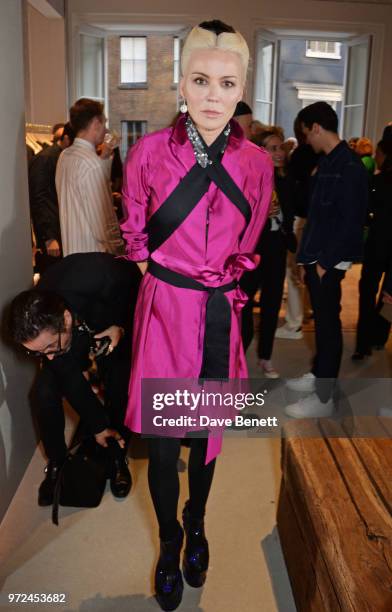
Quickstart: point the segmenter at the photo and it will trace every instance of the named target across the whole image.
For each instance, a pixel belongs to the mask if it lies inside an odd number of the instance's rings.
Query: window
[[[275,70],[276,43],[260,38],[258,42],[257,50],[256,67],[255,101],[254,110],[254,117],[263,123],[268,125],[273,122],[274,106]]]
[[[174,58],[173,67],[173,83],[178,84],[179,80],[180,70],[180,40],[178,37],[174,37],[173,42],[173,54]]]
[[[309,57],[319,58],[334,59],[341,59],[341,43],[328,41],[306,41],[306,56]]]
[[[121,150],[122,158],[125,159],[128,150],[132,145],[136,143],[138,139],[142,137],[147,131],[147,121],[121,121]]]
[[[343,96],[343,85],[323,84],[299,83],[295,82],[292,84],[297,91],[297,96],[300,101],[303,108],[318,101],[324,101],[331,105],[336,111],[338,102],[342,102]]]
[[[79,84],[78,93],[79,97],[86,97],[103,102],[104,100],[104,42],[103,38],[81,34],[80,39],[80,61]]]
[[[147,83],[147,41],[145,37],[120,37],[120,44],[121,70],[121,84],[132,84]]]

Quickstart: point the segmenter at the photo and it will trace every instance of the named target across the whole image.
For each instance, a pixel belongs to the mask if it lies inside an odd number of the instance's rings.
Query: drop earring
[[[188,109],[185,98],[183,100],[180,106],[180,112],[184,114],[187,113]]]

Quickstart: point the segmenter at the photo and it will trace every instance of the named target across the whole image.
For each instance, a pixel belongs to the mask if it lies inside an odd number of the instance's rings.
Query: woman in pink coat
[[[254,250],[268,213],[273,181],[273,169],[268,154],[245,139],[241,128],[232,118],[236,105],[242,98],[249,56],[248,46],[242,36],[220,21],[202,23],[190,32],[183,46],[180,90],[183,100],[180,117],[175,126],[144,136],[129,152],[124,171],[124,199],[126,215],[122,227],[129,259],[138,262],[144,275],[135,314],[132,369],[126,425],[134,432],[143,432],[141,401],[141,379],[212,379],[247,378],[247,369],[241,338],[240,311],[247,298],[237,284],[244,271],[254,269],[257,262]],[[183,588],[179,559],[184,533],[177,519],[179,488],[177,461],[180,450],[180,437],[156,437],[149,438],[149,485],[159,525],[161,549],[155,575],[156,596],[162,610],[173,610],[180,604]],[[221,437],[192,437],[189,464],[189,499],[183,511],[183,522],[187,540],[183,563],[184,577],[191,586],[198,587],[205,582],[209,555],[204,529],[205,508],[214,472],[215,458],[221,448]]]

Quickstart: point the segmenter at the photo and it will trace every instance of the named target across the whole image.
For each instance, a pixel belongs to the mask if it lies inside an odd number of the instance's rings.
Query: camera
[[[111,343],[111,340],[109,336],[105,336],[101,338],[96,338],[93,336],[91,336],[91,351],[95,358],[106,356],[108,354],[108,350]]]

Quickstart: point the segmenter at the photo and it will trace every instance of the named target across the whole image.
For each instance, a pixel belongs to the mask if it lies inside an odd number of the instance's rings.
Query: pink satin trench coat
[[[238,122],[231,121],[232,129],[222,163],[251,206],[252,217],[247,229],[244,217],[237,208],[212,181],[207,192],[179,228],[151,255],[152,259],[166,267],[210,286],[222,285],[241,277],[242,272],[256,268],[258,257],[253,252],[268,214],[273,186],[273,165],[267,153],[246,139]],[[142,280],[135,313],[129,400],[125,423],[132,431],[141,432],[141,378],[198,378],[202,363],[206,292],[174,287],[154,277],[147,272]],[[196,163],[194,152],[185,129],[185,119],[182,115],[174,128],[167,128],[144,136],[130,149],[125,164],[123,193],[125,217],[121,227],[126,244],[126,258],[138,262],[149,258],[146,222],[174,190],[180,181]],[[247,378],[247,368],[241,337],[241,322],[240,311],[248,297],[239,287],[225,294],[232,306],[229,370],[229,378]],[[222,437],[209,436],[206,464],[221,451]]]

